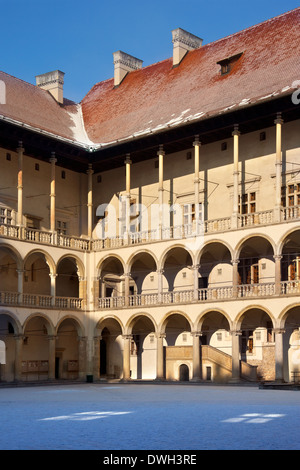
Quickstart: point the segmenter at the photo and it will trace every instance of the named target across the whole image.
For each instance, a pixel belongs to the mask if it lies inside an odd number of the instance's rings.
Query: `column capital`
[[[204,334],[203,333],[202,331],[193,331],[189,334],[191,334],[191,336],[196,337],[200,337]]]
[[[280,112],[278,113],[277,114],[276,119],[274,121],[275,124],[281,124],[281,126],[284,122],[282,118],[282,113]]]
[[[55,340],[59,337],[56,335],[48,335],[47,339],[50,341],[51,340]]]
[[[273,257],[275,261],[281,260],[283,257],[282,255],[274,255]]]
[[[273,328],[273,330],[272,330],[274,334],[283,334],[287,331],[285,329],[281,328]]]
[[[55,155],[55,152],[51,152],[51,156],[49,160],[49,161],[51,164],[55,164],[57,161],[57,159]]]
[[[17,151],[22,152],[24,151],[23,143],[24,142],[20,141],[18,143]]]
[[[159,274],[164,274],[164,269],[160,269],[156,270],[156,273]]]
[[[88,170],[85,172],[89,175],[91,175],[95,172],[94,171],[92,168],[92,164],[89,164],[88,166]]]
[[[242,335],[242,331],[240,330],[230,330],[229,332],[231,336],[240,336]]]
[[[156,333],[156,338],[158,339],[162,339],[166,338],[166,333],[163,333],[160,332]]]
[[[234,129],[232,133],[232,136],[238,136],[240,135],[239,126],[240,125],[236,124],[234,125]]]
[[[163,149],[163,145],[161,145],[163,144],[159,145],[159,151],[158,149],[157,155],[165,155],[165,153]]]
[[[194,264],[196,265],[192,265],[191,267],[193,270],[197,270],[202,266],[199,264]]]
[[[195,139],[193,143],[193,146],[201,146],[201,143],[199,139],[199,135],[195,135]]]
[[[131,340],[133,339],[133,335],[131,334],[123,334],[122,337],[124,340]]]
[[[129,277],[127,278],[131,277],[131,272],[124,272],[123,276],[125,277]]]
[[[240,260],[238,259],[232,259],[231,261],[232,265],[238,265],[240,262]]]
[[[131,166],[132,162],[130,158],[130,154],[126,154],[125,160],[124,163],[126,164],[130,164]]]

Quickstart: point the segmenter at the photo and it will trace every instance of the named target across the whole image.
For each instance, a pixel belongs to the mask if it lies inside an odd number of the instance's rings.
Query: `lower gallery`
[[[209,44],[181,28],[172,31],[173,57],[143,68],[141,60],[120,51],[114,54],[114,75],[112,79],[97,83],[78,104],[63,96],[64,74],[59,70],[37,76],[34,85],[0,71],[0,381],[6,383],[36,381],[73,380],[95,382],[102,380],[136,380],[228,383],[295,382],[300,381],[300,181],[299,82],[300,12],[299,8]]]

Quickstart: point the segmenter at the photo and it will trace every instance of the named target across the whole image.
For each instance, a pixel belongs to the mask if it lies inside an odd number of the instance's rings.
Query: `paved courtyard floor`
[[[116,384],[90,384],[53,385],[0,388],[0,419],[1,425],[0,450],[188,450],[300,450],[300,391],[262,390],[257,387],[235,386]]]

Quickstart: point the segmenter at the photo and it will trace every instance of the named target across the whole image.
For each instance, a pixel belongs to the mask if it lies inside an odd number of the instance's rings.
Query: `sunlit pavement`
[[[196,450],[300,450],[300,391],[261,390],[257,387],[245,387],[169,385],[105,384],[71,384],[69,385],[10,388],[0,388],[0,407],[1,425],[0,450],[12,450],[16,449],[29,450]]]

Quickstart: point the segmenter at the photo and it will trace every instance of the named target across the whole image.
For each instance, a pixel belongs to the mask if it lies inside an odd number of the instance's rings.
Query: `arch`
[[[300,234],[300,229],[294,227],[286,232],[280,239],[277,250],[279,252],[276,254],[282,255],[284,247],[289,236],[295,234],[293,233],[299,232]],[[300,241],[299,244],[300,246]],[[299,236],[300,238],[300,235]]]
[[[183,244],[175,244],[165,249],[159,260],[158,267],[158,269],[163,269],[165,265],[167,257],[171,252],[176,250],[177,249],[181,249],[185,251],[190,257],[192,262],[192,266],[194,263],[194,255],[191,250],[190,250]]]
[[[240,312],[239,312],[236,318],[233,323],[236,325],[236,329],[239,330],[241,326],[243,319],[244,316],[251,310],[260,310],[262,311],[269,316],[272,321],[273,326],[275,327],[275,319],[273,315],[270,311],[269,309],[260,305],[251,305],[246,307]]]
[[[190,370],[188,365],[184,363],[183,363],[179,365],[179,381],[189,381]]]
[[[271,246],[273,250],[273,255],[277,254],[276,253],[276,245],[272,238],[265,234],[257,233],[255,234],[251,234],[241,239],[236,246],[234,250],[235,258],[235,259],[239,259],[241,251],[246,242],[250,240],[254,240],[256,238],[260,238],[266,240]]]
[[[26,263],[31,255],[38,254],[42,254],[45,258],[47,264],[48,264],[50,271],[51,274],[56,274],[56,266],[54,261],[50,254],[44,250],[40,249],[34,249],[27,253],[27,254],[24,259],[23,265],[25,266]]]
[[[83,263],[81,259],[75,255],[73,254],[63,254],[65,255],[61,256],[57,262],[56,267],[56,272],[58,272],[58,269],[61,262],[66,259],[75,260],[77,268],[77,272],[80,277],[83,278],[85,277],[85,268]]]
[[[233,259],[234,255],[234,251],[232,247],[225,241],[218,239],[211,239],[213,240],[206,241],[201,248],[198,253],[196,257],[196,264],[200,264],[201,262],[201,258],[202,256],[209,246],[210,245],[214,244],[218,244],[222,245],[227,249],[231,256],[231,259]]]
[[[283,309],[278,318],[278,328],[284,328],[286,320],[293,309],[300,308],[300,303],[295,302],[295,303],[289,305]],[[299,326],[300,328],[300,325]]]
[[[111,253],[109,253],[99,261],[96,268],[97,272],[97,274],[100,278],[102,270],[105,263],[106,262],[110,259],[115,259],[119,261],[122,267],[124,273],[125,271],[125,263],[123,259],[117,254]]]
[[[4,310],[0,310],[0,317],[3,316],[1,315],[9,317],[12,320],[14,329],[16,330],[15,333],[16,334],[22,334],[22,326],[19,320],[15,314],[16,313]]]
[[[170,311],[172,312],[168,312],[163,318],[161,322],[158,326],[158,331],[161,333],[165,333],[167,323],[171,316],[175,315],[179,315],[185,318],[186,321],[188,322],[190,330],[192,331],[192,323],[189,317],[185,312],[179,311]]]
[[[151,250],[143,249],[145,250],[140,250],[136,251],[132,254],[130,256],[126,263],[126,265],[129,273],[131,270],[133,265],[141,255],[146,255],[150,256],[153,260],[156,266],[156,269],[158,269],[158,260],[155,254],[150,251]],[[135,259],[136,257],[136,261]]]
[[[55,328],[55,334],[58,334],[58,331],[63,322],[67,320],[71,320],[75,325],[77,330],[78,336],[85,336],[85,328],[81,321],[75,316],[71,314],[69,314],[67,315],[62,317],[57,324]]]
[[[23,327],[23,334],[25,334],[26,329],[31,320],[33,320],[39,318],[44,319],[47,323],[47,327],[46,325],[48,335],[54,335],[55,333],[55,329],[51,319],[46,314],[39,312],[35,312],[37,313],[32,313],[32,314],[28,316],[24,322]]]
[[[132,334],[132,333],[134,326],[138,320],[139,321],[142,317],[146,318],[151,322],[154,327],[154,331],[156,334],[157,330],[157,325],[153,317],[148,313],[144,312],[140,312],[133,315],[129,318],[125,326],[125,334]]]
[[[22,257],[18,250],[10,244],[0,242],[0,251],[2,249],[12,256],[12,258],[16,261],[17,267],[17,269],[22,269],[23,267],[23,262]]]
[[[229,325],[229,328],[232,329],[232,321],[229,315],[223,310],[219,308],[208,308],[199,314],[193,326],[193,327],[195,331],[201,331],[201,326],[205,320],[205,318],[209,313],[214,312],[215,312],[223,316],[227,321]]]
[[[117,316],[113,315],[107,315],[103,317],[97,322],[97,323],[95,327],[95,336],[101,336],[102,330],[106,327],[110,328],[109,327],[109,325],[113,322],[117,324],[117,325],[120,329],[122,336],[124,333],[124,326],[122,322]]]

